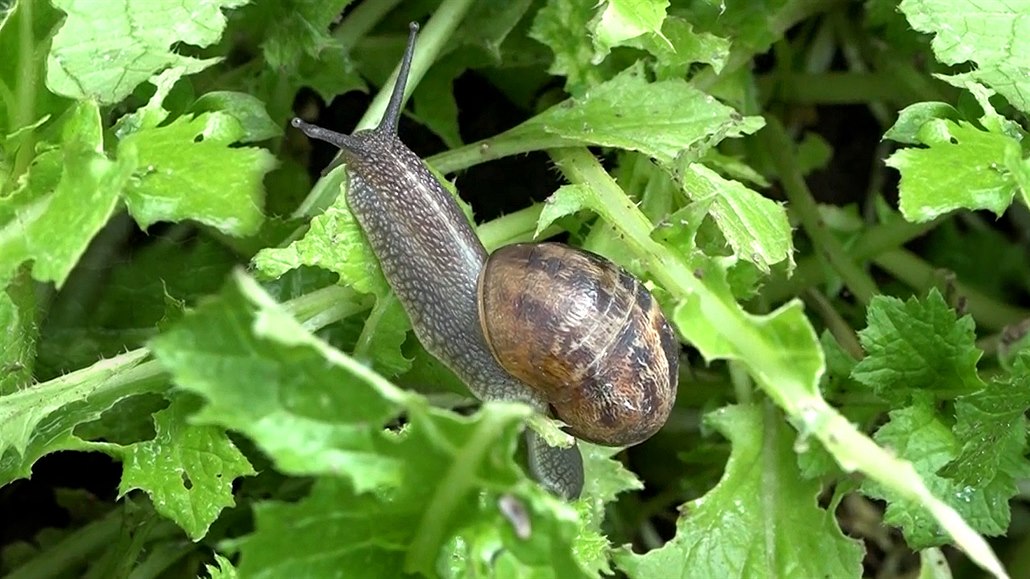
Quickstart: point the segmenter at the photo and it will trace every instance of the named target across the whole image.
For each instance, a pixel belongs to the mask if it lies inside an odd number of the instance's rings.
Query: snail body
[[[496,284],[510,272],[505,256],[512,250],[502,249],[490,258],[457,203],[420,160],[396,135],[405,85],[412,57],[417,26],[413,23],[397,82],[379,127],[346,135],[293,119],[292,124],[309,136],[339,146],[348,173],[347,204],[362,228],[388,282],[410,318],[414,332],[427,351],[451,369],[480,400],[523,401],[545,415],[553,408],[564,421],[578,415],[557,407],[583,398],[561,394],[559,389],[527,383],[525,372],[506,370],[501,361],[509,360],[506,348],[490,346],[485,331],[499,331],[501,320],[479,312],[480,302],[491,303],[502,295]],[[532,429],[527,429],[528,462],[533,475],[551,491],[568,498],[579,497],[583,483],[583,466],[578,447],[563,448],[548,446]],[[663,403],[633,397],[607,396],[618,404],[656,410],[653,422],[664,423],[675,396],[675,355],[664,356],[670,365],[659,370],[671,378],[671,397],[667,387]],[[571,432],[604,444],[617,445],[638,442],[657,429],[652,424],[633,435],[605,442],[591,430],[570,425]],[[604,414],[603,410],[581,414],[615,429],[609,418],[627,419],[627,413]]]

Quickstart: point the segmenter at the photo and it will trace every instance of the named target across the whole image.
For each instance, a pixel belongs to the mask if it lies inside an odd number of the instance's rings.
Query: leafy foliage
[[[166,0],[154,3],[133,2],[123,5],[76,0],[55,1],[54,6],[69,15],[53,39],[47,61],[47,84],[55,93],[72,98],[93,99],[103,104],[114,104],[129,96],[138,85],[166,67],[180,66],[191,72],[197,72],[212,63],[175,53],[170,50],[174,43],[184,43],[204,47],[217,42],[226,24],[223,10],[241,6],[247,0],[227,0],[223,2],[182,2]],[[168,22],[181,23],[173,27],[168,26]]]
[[[708,420],[734,444],[723,479],[709,493],[686,506],[692,516],[679,519],[676,537],[661,548],[641,556],[623,552],[619,556],[620,563],[631,577],[652,577],[660,574],[678,577],[710,577],[742,572],[748,575],[831,576],[853,576],[858,574],[863,550],[856,542],[843,536],[831,514],[815,506],[820,487],[818,481],[804,479],[798,471],[789,431],[776,414],[753,407],[727,407],[708,415]],[[818,540],[805,530],[819,528]]]
[[[1000,578],[1026,564],[1027,410],[1030,406],[1030,156],[1028,148],[1030,21],[1020,6],[993,1],[877,0],[858,5],[814,1],[525,0],[503,3],[460,0],[248,0],[127,2],[0,0],[0,508],[6,522],[0,569],[3,576],[514,577],[913,576],[968,576],[974,564]],[[674,413],[660,434],[630,450],[581,444],[587,478],[581,499],[563,502],[527,475],[522,435],[529,427],[560,441],[556,424],[517,402],[477,402],[455,375],[421,347],[346,199],[347,167],[319,174],[335,153],[303,139],[287,122],[294,114],[342,132],[377,124],[412,20],[422,23],[409,85],[412,104],[399,133],[453,193],[487,249],[554,236],[618,262],[649,286],[682,343],[680,388]],[[513,166],[492,178],[492,160]]]

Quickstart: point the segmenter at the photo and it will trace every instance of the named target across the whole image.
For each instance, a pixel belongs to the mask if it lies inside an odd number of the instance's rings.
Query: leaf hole
[[[183,487],[187,490],[192,490],[192,481],[187,473],[183,471],[181,476],[182,476]]]

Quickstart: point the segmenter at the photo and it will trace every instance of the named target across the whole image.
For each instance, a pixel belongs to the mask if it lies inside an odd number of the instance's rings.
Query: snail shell
[[[628,446],[648,439],[666,422],[676,398],[679,342],[654,298],[640,282],[622,268],[599,255],[555,243],[506,245],[490,256],[478,282],[479,315],[489,347],[500,365],[514,376],[542,393],[571,434],[588,441],[611,446]]]

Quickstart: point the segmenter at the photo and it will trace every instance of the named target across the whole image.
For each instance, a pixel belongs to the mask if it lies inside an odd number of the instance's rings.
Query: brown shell
[[[560,419],[568,424],[570,432],[581,439],[611,446],[632,445],[646,440],[665,424],[674,403],[677,389],[679,345],[671,327],[648,290],[625,270],[601,256],[555,243],[509,245],[491,255],[479,281],[479,309],[484,331],[494,356],[508,372],[544,394]]]

